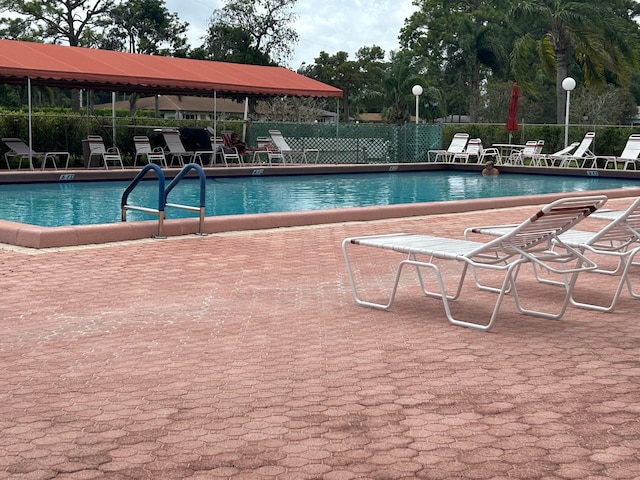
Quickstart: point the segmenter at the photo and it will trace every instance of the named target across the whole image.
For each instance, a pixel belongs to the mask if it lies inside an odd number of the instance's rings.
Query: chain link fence
[[[318,159],[318,163],[327,164],[356,164],[403,163],[422,162],[427,160],[427,151],[439,147],[442,133],[440,125],[419,124],[391,125],[361,124],[349,124],[341,125],[321,123],[307,124],[251,122],[249,129],[249,143],[255,145],[258,137],[269,137],[269,130],[277,130],[281,132],[292,149],[318,149],[320,153]]]

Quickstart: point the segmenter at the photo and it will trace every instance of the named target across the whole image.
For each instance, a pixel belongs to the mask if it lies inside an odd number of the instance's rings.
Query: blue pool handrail
[[[185,165],[175,178],[169,183],[164,191],[164,201],[166,207],[171,207],[199,213],[199,226],[198,235],[204,235],[203,229],[205,214],[206,192],[206,177],[203,169],[198,163],[190,163]],[[190,170],[195,170],[198,174],[200,182],[200,191],[199,206],[195,207],[171,203],[167,202],[168,195],[177,184]]]
[[[166,207],[171,207],[199,213],[199,225],[198,234],[204,235],[203,229],[205,214],[206,190],[206,178],[204,171],[200,165],[191,163],[184,166],[172,181],[165,188],[165,176],[161,168],[155,164],[148,164],[140,171],[125,190],[121,198],[122,221],[126,223],[126,214],[127,210],[135,210],[158,215],[158,233],[156,238],[164,238],[164,222],[166,215]],[[191,169],[195,169],[199,176],[200,182],[200,199],[198,207],[176,204],[167,202],[168,194]],[[128,198],[130,193],[150,170],[154,170],[158,178],[158,209],[128,204]]]
[[[171,191],[175,186],[191,169],[195,169],[199,176],[200,182],[200,199],[199,208],[205,208],[206,193],[206,177],[203,169],[199,164],[195,163],[190,163],[185,165],[175,178],[169,183],[164,191],[164,195],[165,203],[168,196]]]
[[[125,190],[121,199],[121,209],[122,221],[126,223],[126,214],[127,210],[135,210],[158,215],[158,237],[163,238],[163,229],[166,205],[166,196],[164,195],[165,185],[165,177],[161,168],[155,164],[148,164],[137,174]],[[139,183],[150,170],[154,170],[158,178],[158,208],[156,209],[128,204],[128,198],[130,193]]]

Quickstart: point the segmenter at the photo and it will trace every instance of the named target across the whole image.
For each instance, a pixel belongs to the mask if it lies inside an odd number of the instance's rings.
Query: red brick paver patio
[[[423,297],[407,276],[392,311],[384,312],[358,307],[351,297],[340,248],[341,239],[354,235],[401,231],[418,231],[460,237],[465,226],[519,221],[536,208],[522,207],[499,211],[190,237],[46,251],[0,247],[0,478],[23,479],[200,479],[428,479],[471,478],[571,479],[640,478],[640,324],[637,314],[639,303],[624,293],[613,315],[571,308],[560,322],[518,315],[511,299],[506,300],[495,328],[489,334],[448,325],[440,303]],[[469,286],[455,308],[470,314],[487,314],[494,298]],[[612,279],[591,274],[579,292],[594,299]],[[533,303],[548,305],[557,297],[531,281],[529,291]],[[625,207],[629,200],[612,200],[609,206]],[[382,268],[374,254],[368,260]]]

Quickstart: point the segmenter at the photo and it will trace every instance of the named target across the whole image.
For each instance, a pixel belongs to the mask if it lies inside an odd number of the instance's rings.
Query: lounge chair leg
[[[451,324],[464,327],[487,331],[492,327],[496,319],[502,302],[510,284],[514,283],[511,272],[520,264],[516,261],[508,269],[503,282],[503,287],[500,292],[489,321],[486,325],[456,319],[451,312],[449,302],[458,298],[465,280],[468,264],[463,265],[455,295],[447,295],[444,280],[441,272],[436,264],[418,261],[413,256],[400,262],[398,266],[387,303],[377,303],[361,299],[358,292],[351,263],[348,256],[347,247],[350,243],[350,239],[345,239],[342,244],[343,255],[346,263],[348,276],[354,299],[358,305],[388,311],[393,304],[403,269],[406,264],[416,267],[422,291],[427,297],[441,299],[448,320]],[[425,288],[422,274],[418,272],[422,268],[428,268],[433,271],[440,293],[432,292]]]

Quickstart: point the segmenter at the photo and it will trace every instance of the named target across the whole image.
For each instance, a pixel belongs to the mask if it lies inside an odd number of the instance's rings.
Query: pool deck
[[[0,366],[0,479],[272,479],[276,480],[425,479],[633,479],[640,470],[640,380],[638,303],[625,292],[611,315],[571,308],[559,322],[518,315],[511,298],[506,299],[495,327],[488,333],[452,326],[447,322],[440,302],[424,298],[409,275],[403,280],[395,306],[387,312],[358,307],[351,296],[340,247],[342,239],[355,235],[409,231],[461,238],[465,226],[518,222],[538,209],[532,205],[500,209],[261,230],[48,249],[0,246]],[[454,308],[473,316],[487,315],[495,297],[468,284]],[[577,287],[580,297],[601,298],[617,279],[587,274]],[[533,307],[557,302],[559,292],[523,278],[523,292]],[[387,275],[383,257],[373,253],[366,261]],[[608,208],[625,208],[632,199],[622,198],[608,201]],[[586,219],[580,228],[598,230],[600,222]],[[637,283],[640,273],[632,269],[632,279]]]
[[[335,222],[360,221],[450,213],[533,204],[551,201],[567,194],[549,194],[540,196],[509,197],[469,201],[439,202],[316,211],[305,211],[251,215],[235,215],[212,217],[205,217],[202,223],[196,218],[165,220],[161,229],[157,220],[81,226],[43,227],[0,220],[0,243],[33,248],[47,248],[105,243],[150,238],[155,236],[170,237],[201,233],[210,234],[231,231],[239,231],[322,224]],[[483,167],[479,165],[424,163],[418,164],[335,165],[302,165],[272,166],[251,165],[244,167],[220,168],[204,168],[206,176],[293,175],[308,174],[430,170],[479,170]],[[141,169],[122,169],[100,170],[96,169],[27,171],[22,169],[0,172],[0,183],[50,182],[55,181],[132,180]],[[601,171],[570,168],[549,168],[501,166],[501,170],[507,172],[536,173],[583,176],[615,176],[640,179],[640,171]],[[611,198],[640,195],[640,188],[600,191]],[[176,168],[164,170],[168,178],[173,178],[181,169]],[[596,192],[581,192],[581,194],[592,194]]]

